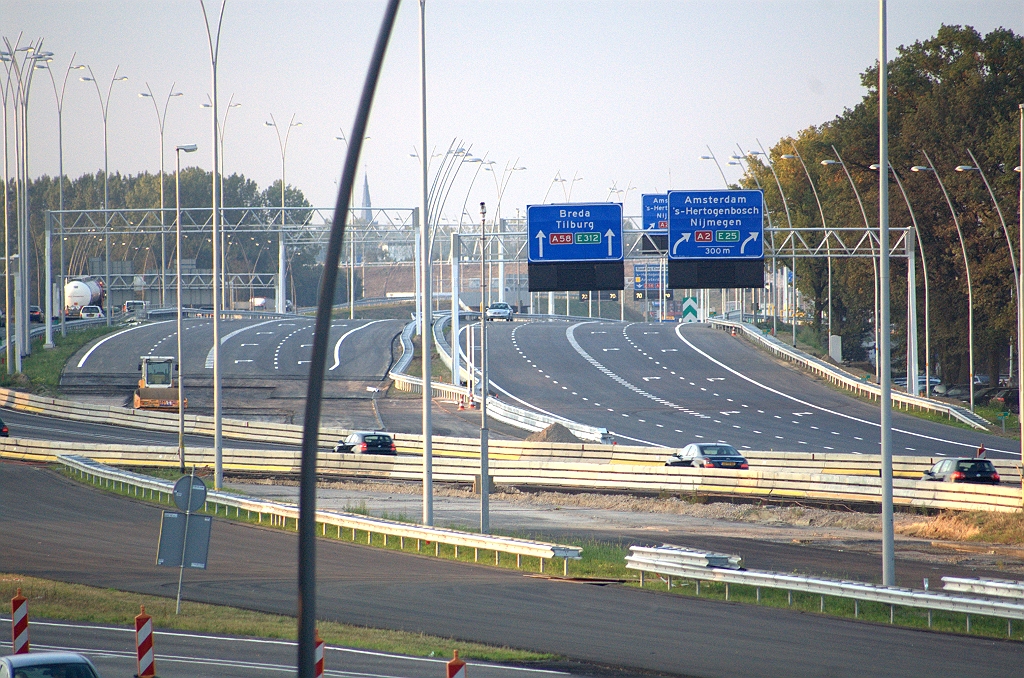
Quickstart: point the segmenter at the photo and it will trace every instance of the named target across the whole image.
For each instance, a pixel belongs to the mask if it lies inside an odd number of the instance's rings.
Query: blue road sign
[[[533,205],[527,207],[527,226],[529,246],[528,261],[532,263],[545,263],[587,261],[623,261],[622,232],[622,205],[618,203],[593,203],[595,204]]]
[[[634,264],[634,290],[657,290],[661,288],[663,281],[667,282],[667,269],[659,264],[639,264]]]
[[[759,190],[708,190],[704,191],[669,191],[668,196],[669,259],[760,259],[764,257],[763,238],[763,193]]]
[[[668,203],[667,194],[642,194],[642,221],[644,230],[654,230],[667,231],[668,227]]]

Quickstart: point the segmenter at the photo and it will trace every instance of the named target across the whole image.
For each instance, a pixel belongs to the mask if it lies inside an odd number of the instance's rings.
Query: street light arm
[[[792,224],[790,212],[787,201],[782,188],[781,183],[772,163],[770,157],[765,151],[759,140],[756,140],[760,149],[762,154],[767,158],[767,165],[771,171],[780,194],[783,204],[789,228],[792,229]]]
[[[1000,221],[1008,247],[1014,274],[1015,282],[1019,277],[1017,260],[1015,256],[1014,249],[1011,241],[1006,222],[998,202],[983,170],[970,149],[966,149],[974,165],[981,176],[998,214]],[[1018,284],[1018,299],[1020,290]]]

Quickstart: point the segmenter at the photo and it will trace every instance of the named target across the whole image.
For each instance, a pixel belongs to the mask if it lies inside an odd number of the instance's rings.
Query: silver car
[[[12,655],[0,657],[0,678],[100,678],[99,674],[94,665],[85,657],[77,653],[63,652],[32,652],[24,654]]]
[[[504,302],[497,302],[491,304],[486,310],[486,317],[487,319],[512,321],[514,312],[512,307],[508,304]]]

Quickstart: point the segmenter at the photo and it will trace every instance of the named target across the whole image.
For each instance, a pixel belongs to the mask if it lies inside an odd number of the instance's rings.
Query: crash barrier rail
[[[479,550],[493,551],[498,565],[500,553],[539,558],[543,572],[543,560],[563,558],[566,569],[568,559],[581,559],[582,548],[536,541],[463,532],[456,530],[417,525],[338,511],[317,510],[316,515],[316,529],[325,538],[331,530],[327,527],[337,528],[337,537],[341,538],[343,530],[351,530],[353,542],[357,532],[366,532],[367,543],[371,543],[373,534],[385,535],[385,546],[389,537],[398,537],[403,548],[405,539],[416,539],[418,552],[421,540],[435,545],[435,554],[439,554],[439,545],[444,544],[458,548],[473,548],[479,559]],[[83,456],[75,455],[59,455],[56,460],[66,471],[94,484],[97,480],[106,487],[145,498],[147,493],[158,501],[173,493],[174,483],[110,467]],[[207,493],[205,510],[215,515],[250,520],[255,516],[260,524],[266,515],[270,525],[297,529],[299,510],[296,505],[287,504],[211,490]],[[521,564],[517,557],[517,567]]]
[[[880,386],[856,377],[824,361],[797,350],[764,333],[755,326],[732,321],[709,319],[709,324],[713,327],[723,328],[742,332],[746,337],[775,356],[797,364],[834,385],[859,395],[877,400],[881,394]],[[980,430],[988,430],[990,424],[983,418],[967,409],[927,398],[891,390],[892,402],[896,407],[907,410],[914,409],[935,412],[960,421]]]
[[[1014,598],[1024,600],[1024,582],[1012,580],[976,578],[942,577],[944,590],[956,592],[973,593],[990,596]]]
[[[731,557],[720,554],[708,554],[680,547],[667,545],[655,548],[632,546],[626,560],[626,568],[640,571],[642,584],[644,572],[699,581],[725,582],[728,600],[728,584],[739,584],[759,588],[770,588],[821,595],[821,610],[825,605],[824,596],[845,598],[891,605],[891,619],[897,606],[988,616],[1012,620],[1024,620],[1024,604],[955,595],[949,593],[879,585],[861,582],[820,578],[755,570],[746,570],[739,564],[726,567],[716,566],[715,561]],[[699,564],[703,557],[708,562],[704,565]],[[739,556],[731,556],[738,561]]]
[[[654,466],[613,463],[550,461],[544,454],[544,445],[507,441],[491,441],[489,475],[493,487],[525,487],[563,490],[637,492],[653,495],[672,495],[682,498],[704,495],[722,495],[764,500],[875,504],[881,502],[881,483],[878,477],[793,472],[765,469],[733,470]],[[894,504],[899,507],[1012,512],[1021,511],[1021,486],[994,486],[895,479],[893,485]],[[177,447],[148,447],[7,439],[0,442],[0,457],[28,461],[52,461],[62,454],[75,454],[123,466],[178,466]],[[421,446],[404,441],[396,455],[345,454],[323,451],[318,454],[318,473],[327,476],[410,482],[422,481],[423,466]],[[245,450],[223,449],[223,467],[230,471],[253,473],[298,474],[301,463],[301,450]],[[458,439],[437,440],[433,462],[433,477],[436,482],[475,484],[479,474],[478,446],[475,450],[467,445],[461,454],[445,443]],[[188,448],[185,453],[188,465],[213,465],[214,451],[209,448]]]

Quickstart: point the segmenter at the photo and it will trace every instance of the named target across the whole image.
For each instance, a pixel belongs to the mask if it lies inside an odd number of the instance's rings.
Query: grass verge
[[[268,614],[238,608],[182,601],[181,613],[176,615],[174,599],[67,583],[7,573],[0,575],[0,598],[10,599],[19,587],[28,601],[30,617],[125,626],[131,626],[142,604],[157,629],[293,640],[297,637],[296,619],[288,616]],[[371,650],[420,657],[450,657],[456,648],[462,657],[495,662],[534,662],[552,660],[555,656],[501,647],[496,647],[415,633],[367,628],[321,620],[317,625],[321,637],[330,645]]]
[[[95,339],[123,328],[119,326],[101,326],[72,331],[65,336],[61,336],[58,326],[53,333],[54,349],[44,349],[44,337],[33,338],[31,344],[33,353],[22,360],[23,374],[8,375],[5,370],[0,370],[0,387],[23,390],[38,394],[55,395],[59,393],[60,377],[66,363],[78,350]]]

